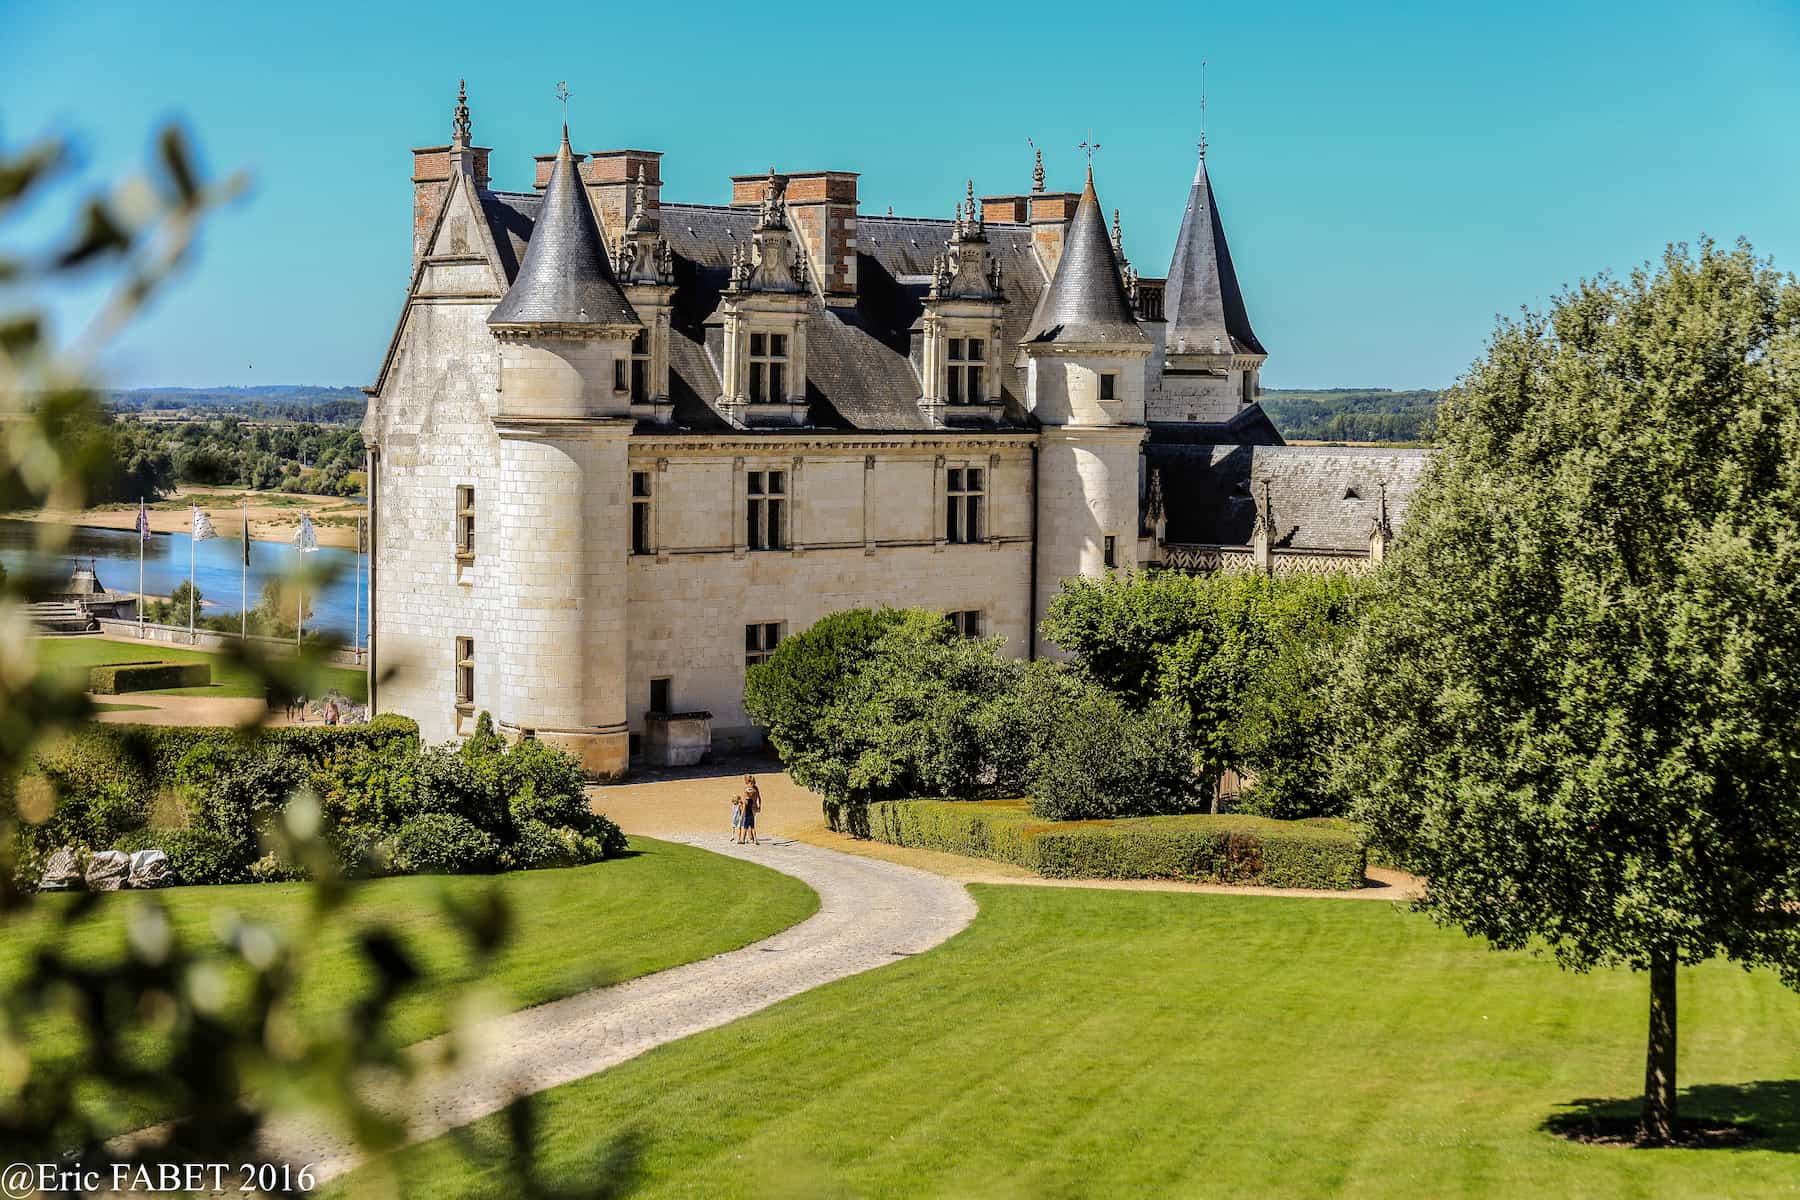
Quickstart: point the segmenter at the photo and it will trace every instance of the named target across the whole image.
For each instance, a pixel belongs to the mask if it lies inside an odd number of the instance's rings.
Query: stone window
[[[1107,534],[1104,539],[1104,566],[1109,569],[1118,567],[1117,556],[1117,540],[1115,535]]]
[[[661,677],[650,680],[650,689],[649,712],[656,714],[666,714],[672,711],[672,681],[670,677]]]
[[[458,486],[455,491],[456,503],[456,536],[455,545],[457,559],[465,561],[473,560],[475,553],[475,498],[473,486]]]
[[[1099,380],[1099,399],[1103,401],[1112,401],[1117,399],[1117,374],[1112,372],[1100,373]]]
[[[474,639],[459,636],[455,641],[454,673],[455,677],[455,702],[458,710],[469,710],[474,706],[475,684],[475,661]]]
[[[648,555],[654,553],[652,514],[652,489],[650,472],[634,470],[631,474],[631,512],[630,541],[631,553],[635,555]]]
[[[648,403],[651,399],[648,386],[651,358],[649,331],[641,328],[633,336],[630,348],[629,373],[629,398],[632,403]]]
[[[1244,405],[1255,401],[1255,379],[1251,372],[1244,371],[1241,377],[1242,388],[1241,401]]]
[[[977,638],[982,635],[981,624],[981,614],[979,610],[960,610],[947,614],[958,636],[966,638]]]
[[[747,472],[746,545],[750,550],[778,550],[786,547],[786,519],[785,471],[770,470]]]
[[[946,401],[951,404],[980,404],[986,400],[984,381],[986,340],[981,338],[950,337],[947,344],[947,370]]]
[[[746,667],[760,664],[766,662],[781,640],[782,623],[778,622],[751,623],[745,627],[745,663]]]
[[[786,401],[786,376],[788,365],[788,336],[781,333],[750,333],[749,338],[750,347],[749,364],[748,397],[751,403],[777,403]]]
[[[946,470],[946,522],[945,539],[951,543],[975,543],[983,540],[983,503],[985,496],[985,473],[982,469],[951,467]]]

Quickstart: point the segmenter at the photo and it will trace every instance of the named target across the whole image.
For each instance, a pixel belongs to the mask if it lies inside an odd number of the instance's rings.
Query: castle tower
[[[1138,565],[1140,450],[1146,437],[1145,398],[1151,342],[1137,324],[1097,197],[1090,168],[1051,283],[1041,297],[1021,349],[1027,368],[1027,405],[1042,425],[1038,467],[1037,620],[1041,620],[1063,577],[1094,576]]]
[[[503,610],[497,631],[502,681],[496,718],[509,737],[533,736],[575,754],[591,774],[613,777],[626,771],[626,573],[631,350],[642,324],[615,277],[572,153],[566,127],[517,277],[486,322],[500,345],[499,396],[494,421],[499,438],[501,499],[494,538],[502,563]]]
[[[1259,370],[1268,355],[1251,328],[1207,169],[1205,140],[1201,140],[1197,166],[1167,278],[1164,308],[1166,323],[1160,327],[1161,370],[1153,384],[1147,416],[1151,422],[1223,423],[1257,400]]]

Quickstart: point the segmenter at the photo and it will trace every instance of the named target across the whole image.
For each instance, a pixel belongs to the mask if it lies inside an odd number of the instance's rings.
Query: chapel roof
[[[1370,533],[1380,514],[1384,496],[1389,527],[1398,530],[1429,461],[1430,450],[1393,448],[1159,443],[1153,439],[1146,447],[1147,466],[1159,473],[1168,517],[1167,542],[1235,546],[1249,544],[1265,485],[1275,524],[1274,547],[1283,549],[1367,552]]]
[[[1251,327],[1207,171],[1203,148],[1198,162],[1168,274],[1165,292],[1166,345],[1172,353],[1181,347],[1200,352],[1209,351],[1216,339],[1223,350],[1260,355],[1266,353]]]

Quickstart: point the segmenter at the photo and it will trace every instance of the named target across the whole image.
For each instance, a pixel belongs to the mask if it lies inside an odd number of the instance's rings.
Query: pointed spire
[[[1220,353],[1267,354],[1251,327],[1213,193],[1202,148],[1168,274],[1165,296],[1166,342],[1169,353],[1211,353],[1216,343]]]
[[[488,319],[488,325],[525,333],[531,327],[574,327],[597,328],[641,325],[637,315],[619,287],[572,152],[565,121],[562,139],[516,279]]]
[[[1107,344],[1147,344],[1148,340],[1137,324],[1101,211],[1090,168],[1085,187],[1066,234],[1063,251],[1050,286],[1044,290],[1025,339],[1026,343]]]
[[[465,148],[471,144],[472,132],[472,124],[466,94],[466,80],[459,79],[459,90],[453,116],[453,132],[452,145],[458,148]]]

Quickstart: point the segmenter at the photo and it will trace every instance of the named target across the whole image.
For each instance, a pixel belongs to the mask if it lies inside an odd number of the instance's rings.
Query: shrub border
[[[1075,822],[1044,822],[1032,817],[1021,802],[970,802],[914,800],[876,802],[869,806],[869,836],[875,840],[1015,863],[1050,878],[1158,879],[1253,886],[1351,891],[1362,887],[1367,857],[1360,835],[1339,821],[1283,821],[1234,815],[1199,814]]]

